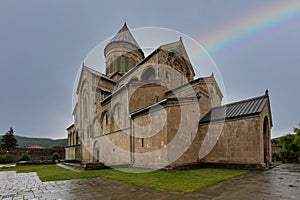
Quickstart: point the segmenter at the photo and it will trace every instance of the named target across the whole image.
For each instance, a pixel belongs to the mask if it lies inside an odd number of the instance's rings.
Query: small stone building
[[[271,110],[268,92],[261,96],[222,106],[223,95],[213,75],[195,79],[195,73],[181,38],[177,41],[160,46],[146,57],[124,22],[124,25],[105,47],[104,54],[106,61],[106,67],[105,74],[94,70],[83,64],[77,90],[78,100],[73,112],[74,124],[68,128],[69,145],[66,149],[66,159],[73,160],[78,160],[85,163],[100,162],[112,166],[122,165],[151,168],[175,167],[198,164],[225,164],[263,167],[266,155],[271,155],[270,135],[272,124]]]

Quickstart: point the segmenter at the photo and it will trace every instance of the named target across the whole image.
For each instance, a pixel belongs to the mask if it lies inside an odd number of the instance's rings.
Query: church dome
[[[129,30],[125,21],[123,26],[117,33],[110,41],[106,46],[104,50],[104,56],[106,56],[110,48],[111,47],[115,44],[127,43],[128,44],[128,48],[130,48],[130,47],[135,49],[141,51],[142,55],[143,53],[139,45],[135,39],[132,34]]]
[[[106,62],[106,75],[110,76],[111,75],[115,74],[117,72],[120,74],[124,74],[132,68],[138,63],[142,60],[144,59],[144,54],[139,45],[128,28],[126,22],[125,22],[123,26],[117,33],[109,42],[106,46],[104,50],[104,54]]]
[[[139,47],[139,46],[135,39],[129,30],[127,26],[126,21],[123,26],[118,32],[110,41],[107,46],[111,43],[116,42],[128,42],[128,43],[133,45],[137,47],[138,49]]]

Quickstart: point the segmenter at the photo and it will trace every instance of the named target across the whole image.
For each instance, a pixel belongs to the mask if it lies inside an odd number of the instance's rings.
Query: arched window
[[[118,57],[117,60],[117,70],[115,71],[121,71],[121,57]]]
[[[100,135],[101,134],[101,130],[99,121],[97,117],[93,120],[93,130],[92,137],[96,137]]]
[[[73,145],[76,145],[76,134],[75,136],[76,132],[74,130],[72,133],[73,143]]]
[[[267,134],[268,130],[267,132],[268,127],[267,129],[268,125],[268,119],[266,116],[264,119],[263,127],[263,131],[264,135]]]
[[[78,130],[75,131],[76,137],[76,141],[75,139],[76,144],[79,144],[79,139]]]
[[[129,69],[129,58],[127,57],[125,57],[125,71],[127,72]]]
[[[113,115],[114,127],[117,129],[119,129],[121,125],[121,107],[120,103],[117,103],[114,107],[113,111]]]
[[[105,116],[105,124],[108,125],[108,113],[106,113]]]
[[[154,71],[153,67],[148,67],[144,72],[141,77],[141,80],[151,80],[155,79],[155,69]]]
[[[104,111],[102,114],[101,121],[101,126],[103,133],[104,134],[109,132],[109,116],[108,111]]]
[[[84,119],[87,119],[88,112],[87,114],[88,110],[88,104],[87,106],[88,102],[87,104],[87,99],[85,96],[83,103],[83,115]]]
[[[169,83],[170,83],[170,72],[168,71],[166,71],[166,82]]]

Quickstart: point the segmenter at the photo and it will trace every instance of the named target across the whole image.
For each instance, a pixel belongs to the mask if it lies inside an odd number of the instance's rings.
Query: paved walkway
[[[271,170],[260,172],[262,171],[257,171],[229,180],[195,192],[186,196],[193,197],[198,197],[198,199],[216,199],[229,200],[233,199],[254,200],[261,200],[265,199],[276,200],[283,199],[281,200],[294,199],[300,199],[300,164],[283,164]]]
[[[94,199],[108,200],[129,199],[141,200],[156,199],[195,199],[199,200],[204,199],[220,199],[224,200],[235,199],[244,199],[242,200],[253,199],[299,199],[300,195],[300,164],[285,164],[268,171],[260,171],[252,172],[246,175],[235,178],[198,191],[186,195],[157,191],[136,186],[112,180],[102,178],[80,179],[63,181],[47,182],[41,182],[36,173],[25,173],[5,172],[0,172],[0,199],[87,199],[91,200]]]
[[[57,165],[57,166],[70,170],[77,172],[81,172],[82,170],[77,169],[73,167],[69,166],[59,163],[55,165]]]

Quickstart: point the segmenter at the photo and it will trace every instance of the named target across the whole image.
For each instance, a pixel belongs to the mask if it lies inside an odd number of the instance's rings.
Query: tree
[[[286,135],[285,136],[280,138],[279,141],[283,146],[282,150],[279,153],[280,158],[285,162],[298,162],[298,158],[300,157],[300,125],[299,123],[299,128],[294,128],[294,134],[290,134]]]
[[[19,160],[20,161],[29,161],[30,159],[28,153],[24,153]]]
[[[14,136],[14,132],[12,127],[11,127],[8,132],[7,131],[3,137],[2,136],[1,143],[1,148],[5,148],[5,149],[9,150],[13,148],[16,148],[18,146],[16,138]]]
[[[60,156],[58,152],[54,152],[56,153],[53,153],[52,158],[53,161],[60,159]]]

